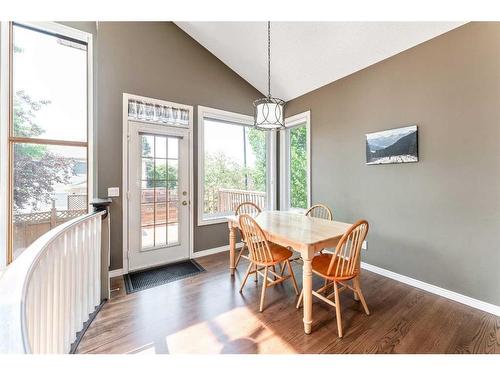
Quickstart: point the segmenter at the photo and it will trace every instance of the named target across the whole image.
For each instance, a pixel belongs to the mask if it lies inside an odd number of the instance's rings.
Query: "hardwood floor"
[[[371,312],[370,316],[365,315],[359,302],[354,301],[351,293],[342,293],[342,312],[345,337],[338,339],[334,309],[315,298],[313,308],[313,331],[311,335],[303,334],[302,311],[295,309],[296,297],[290,282],[268,289],[266,297],[266,308],[263,313],[258,313],[261,282],[257,288],[252,276],[241,295],[238,290],[248,262],[242,261],[234,278],[230,278],[228,268],[228,253],[223,253],[196,259],[207,271],[193,277],[129,295],[125,294],[122,277],[112,279],[112,288],[120,288],[105,305],[87,331],[78,348],[78,353],[138,353],[142,352],[161,353],[500,353],[500,318],[395,281],[363,270],[362,277],[362,288]],[[301,267],[295,264],[296,277],[301,281]],[[315,287],[322,283],[318,278],[315,282]]]

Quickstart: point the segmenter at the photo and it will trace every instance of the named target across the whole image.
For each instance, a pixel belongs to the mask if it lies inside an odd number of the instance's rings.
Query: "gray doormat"
[[[129,294],[168,283],[178,280],[193,276],[197,274],[205,271],[205,269],[193,260],[184,261],[148,269],[127,274],[124,277],[125,285],[127,294]]]

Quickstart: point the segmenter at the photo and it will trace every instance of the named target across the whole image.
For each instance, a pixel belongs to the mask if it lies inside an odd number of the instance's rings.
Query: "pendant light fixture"
[[[284,121],[284,113],[285,101],[271,96],[271,90],[270,57],[271,42],[270,37],[270,21],[268,21],[268,93],[267,97],[255,100],[253,103],[254,107],[254,125],[257,129],[269,131],[270,130],[280,130],[285,128]]]

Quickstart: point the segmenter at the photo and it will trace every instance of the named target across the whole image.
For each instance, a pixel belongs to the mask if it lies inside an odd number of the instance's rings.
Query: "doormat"
[[[194,260],[189,260],[148,269],[127,274],[124,277],[126,292],[128,294],[165,284],[192,276],[205,271],[205,269]]]

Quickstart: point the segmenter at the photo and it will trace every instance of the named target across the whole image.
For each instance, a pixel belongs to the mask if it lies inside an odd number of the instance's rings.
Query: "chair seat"
[[[327,279],[332,280],[347,280],[351,279],[355,277],[359,274],[359,270],[355,270],[354,274],[347,277],[340,277],[342,276],[337,277],[328,275],[328,269],[333,256],[332,254],[323,253],[314,257],[312,261],[312,268],[313,272]],[[332,273],[334,273],[338,262],[341,258],[337,258],[334,264],[332,269]]]
[[[284,261],[285,260],[289,258],[293,255],[292,251],[287,248],[271,242],[269,242],[269,246],[273,259],[273,261],[265,262],[256,262],[254,261],[256,264],[265,266],[274,265]]]

